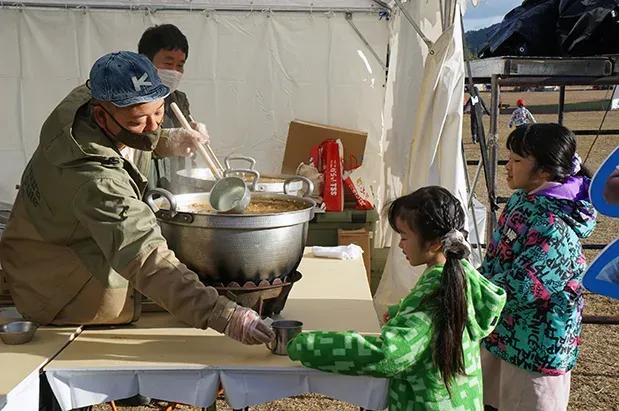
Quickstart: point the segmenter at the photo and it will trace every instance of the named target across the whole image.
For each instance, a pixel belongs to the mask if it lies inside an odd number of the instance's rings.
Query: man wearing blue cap
[[[184,322],[198,328],[212,328],[246,344],[259,344],[272,340],[273,332],[255,311],[237,305],[201,283],[197,275],[180,262],[168,248],[151,210],[141,199],[147,182],[136,166],[123,154],[128,148],[149,151],[154,149],[182,154],[192,150],[200,141],[200,133],[181,129],[164,129],[160,127],[164,113],[164,99],[169,93],[168,87],[162,84],[152,63],[142,55],[124,51],[105,55],[97,60],[91,70],[88,85],[76,88],[54,109],[42,127],[39,144],[24,172],[13,210],[0,244],[0,260],[8,278],[11,294],[17,308],[24,317],[42,324],[124,324],[139,318],[141,305],[136,290],[149,297]]]

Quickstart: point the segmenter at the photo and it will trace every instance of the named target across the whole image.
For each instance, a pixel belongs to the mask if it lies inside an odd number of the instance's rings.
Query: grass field
[[[582,336],[583,342],[581,355],[577,366],[572,375],[572,385],[569,409],[574,411],[579,410],[619,410],[619,325],[585,325]],[[295,397],[251,408],[254,410],[267,411],[320,410],[356,410],[354,406],[314,395]],[[578,137],[578,151],[584,159],[590,149],[592,150],[585,163],[592,171],[596,170],[607,156],[619,143],[619,136],[601,136],[593,146],[594,136]],[[549,114],[536,115],[534,108],[556,104],[558,100],[558,92],[530,92],[526,93],[504,92],[501,97],[501,103],[514,106],[517,98],[524,98],[539,122],[557,122],[557,116]],[[565,125],[573,129],[598,129],[603,116],[602,111],[566,112]],[[602,108],[610,93],[605,90],[596,91],[568,88],[566,99],[570,104],[578,103],[587,106],[598,103]],[[585,313],[601,315],[619,315],[619,302],[587,293]],[[594,233],[585,243],[609,243],[619,235],[619,220],[613,220],[602,216]],[[499,133],[499,158],[506,159],[505,139],[510,131],[507,126],[509,115],[505,114],[500,116]],[[463,125],[466,155],[468,159],[479,159],[479,148],[471,142],[468,116]],[[497,184],[497,195],[507,196],[511,193],[506,184],[504,169],[500,167]],[[609,112],[604,125],[605,129],[619,129],[619,112]],[[479,183],[476,192],[479,200],[487,204],[485,186]],[[218,410],[229,410],[224,401],[220,399],[217,404]],[[598,253],[594,251],[587,251],[587,258],[590,263]],[[490,99],[489,94],[484,93],[483,97],[489,107]],[[142,407],[124,409],[139,410],[154,409]],[[469,171],[472,177],[476,167],[470,166]],[[110,409],[106,406],[97,406],[97,410]],[[194,410],[190,407],[182,407],[178,409]],[[486,120],[486,131],[490,130]]]

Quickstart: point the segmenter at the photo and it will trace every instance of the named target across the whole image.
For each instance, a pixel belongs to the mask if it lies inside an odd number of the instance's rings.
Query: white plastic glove
[[[261,318],[254,310],[241,306],[237,306],[226,327],[224,333],[231,338],[248,345],[261,344],[271,341],[276,337],[271,327],[265,322]]]
[[[156,154],[163,157],[175,156],[186,157],[191,156],[197,149],[197,145],[202,144],[208,141],[208,137],[195,130],[187,130],[183,128],[172,128],[166,130],[166,133],[160,139],[155,150]]]
[[[200,122],[192,121],[191,121],[190,125],[192,129],[193,129],[197,131],[202,134],[206,138],[206,142],[210,141],[210,137],[209,135],[205,124]]]

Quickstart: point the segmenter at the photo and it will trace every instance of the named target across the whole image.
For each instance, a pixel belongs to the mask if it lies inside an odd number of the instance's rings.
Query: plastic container
[[[341,212],[334,212],[316,213],[314,219],[310,221],[308,229],[308,236],[306,244],[309,246],[317,245],[318,246],[338,246],[338,229],[349,230],[355,230],[364,228],[370,233],[371,245],[373,249],[373,234],[376,228],[376,224],[379,219],[379,214],[375,209],[367,210],[345,209]]]

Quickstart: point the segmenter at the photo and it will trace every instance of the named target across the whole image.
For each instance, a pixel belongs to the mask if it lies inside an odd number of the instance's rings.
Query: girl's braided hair
[[[465,374],[465,368],[462,341],[464,329],[467,319],[467,303],[466,299],[467,285],[464,272],[460,262],[461,259],[467,257],[468,245],[464,239],[466,234],[464,230],[465,216],[464,211],[458,199],[447,190],[438,186],[429,186],[397,199],[389,206],[389,223],[396,232],[396,220],[400,219],[414,232],[420,236],[426,245],[436,241],[444,241],[448,237],[464,242],[463,247],[447,247],[443,249],[446,259],[439,288],[426,299],[433,312],[433,362],[437,367],[448,390],[454,377],[458,374]],[[454,230],[465,235],[453,236]]]

